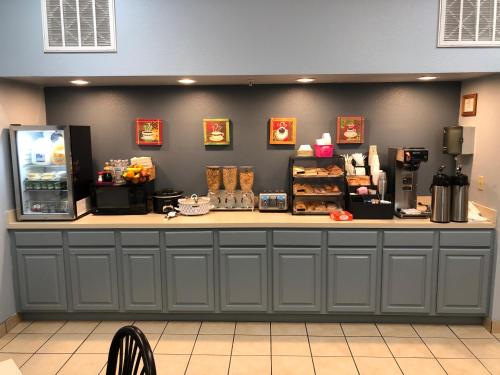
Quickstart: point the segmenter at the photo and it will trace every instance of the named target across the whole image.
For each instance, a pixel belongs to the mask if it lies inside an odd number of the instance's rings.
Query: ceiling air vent
[[[114,0],[42,0],[42,6],[44,45],[45,52],[116,52],[115,24],[114,15]]]
[[[441,0],[440,15],[439,36],[438,47],[500,47],[500,0]]]

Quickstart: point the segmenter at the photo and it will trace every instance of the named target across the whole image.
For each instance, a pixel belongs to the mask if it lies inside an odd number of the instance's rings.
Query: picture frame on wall
[[[161,146],[163,142],[163,123],[161,119],[147,119],[138,118],[136,121],[136,144],[142,146]]]
[[[338,116],[337,119],[336,144],[364,144],[364,116]]]
[[[297,123],[296,118],[271,118],[269,121],[269,144],[280,145],[296,145],[296,127]]]
[[[217,119],[203,119],[204,141],[204,146],[219,146],[230,145],[230,120],[227,118],[221,118]]]
[[[465,117],[470,116],[476,116],[478,94],[476,93],[472,93],[474,94],[467,94],[462,96],[461,111],[461,115]]]

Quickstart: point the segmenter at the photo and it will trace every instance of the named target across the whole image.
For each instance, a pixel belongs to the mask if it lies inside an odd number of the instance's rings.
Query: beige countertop
[[[332,220],[327,216],[302,216],[285,213],[235,212],[214,212],[201,216],[181,216],[168,220],[163,215],[151,213],[146,215],[130,215],[102,216],[89,214],[75,221],[45,221],[31,222],[27,221],[21,222],[16,221],[13,210],[8,215],[7,229],[15,229],[19,230],[30,229],[42,230],[47,229],[165,229],[188,228],[317,228],[343,228],[347,229],[354,228],[394,229],[412,228],[433,229],[495,229],[495,216],[486,216],[490,221],[482,222],[456,223],[441,224],[433,223],[427,219],[401,219],[395,218],[391,220],[356,220],[348,222],[337,222]]]

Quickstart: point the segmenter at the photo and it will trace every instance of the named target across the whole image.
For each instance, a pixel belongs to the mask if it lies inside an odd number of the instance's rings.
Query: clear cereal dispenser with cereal
[[[211,203],[214,207],[218,207],[220,203],[220,198],[218,193],[219,193],[222,177],[221,166],[206,166],[205,169],[208,188],[208,195],[210,199]]]
[[[237,202],[236,201],[235,192],[237,184],[237,166],[225,166],[222,168],[223,174],[223,182],[225,190],[226,190],[225,205],[226,208],[231,209],[235,207]]]
[[[253,166],[239,166],[239,179],[240,187],[242,191],[241,202],[241,206],[244,208],[249,208],[254,209],[254,194],[252,190],[254,182],[254,170]]]

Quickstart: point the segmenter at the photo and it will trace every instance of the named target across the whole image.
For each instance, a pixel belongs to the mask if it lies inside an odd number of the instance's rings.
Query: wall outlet
[[[485,177],[483,176],[479,176],[478,179],[477,184],[478,182],[478,190],[483,191],[485,186]]]

